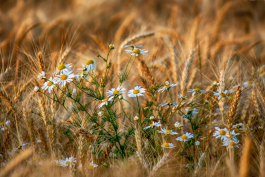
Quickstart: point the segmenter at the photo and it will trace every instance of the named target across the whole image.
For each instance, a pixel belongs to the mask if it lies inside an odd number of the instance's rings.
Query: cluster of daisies
[[[76,161],[75,158],[71,157],[68,157],[64,160],[60,159],[58,160],[54,160],[57,165],[59,166],[66,167],[70,166],[70,164],[71,164],[75,165]],[[91,161],[89,165],[89,168],[92,168],[90,169],[98,167],[98,165],[93,163],[93,161]]]
[[[241,133],[236,133],[235,130],[228,131],[227,127],[222,129],[218,127],[215,127],[216,130],[213,135],[214,136],[218,139],[219,138],[220,138],[223,144],[223,146],[230,147],[238,147],[239,140],[238,139],[236,136],[237,136]]]
[[[74,78],[75,79],[88,79],[88,75],[90,71],[94,70],[94,60],[90,59],[88,60],[87,60],[85,65],[83,64],[81,69],[77,69],[82,71],[80,74],[76,75],[73,72],[70,68],[72,67],[71,63],[69,64],[61,64],[57,67],[57,71],[54,72],[55,77],[51,77],[48,79],[46,79],[46,74],[43,70],[37,77],[40,79],[46,80],[45,81],[45,82],[41,88],[45,90],[48,90],[49,94],[53,90],[56,85],[60,85],[63,87],[68,83],[72,82]],[[36,86],[35,86],[34,90],[38,92],[40,88]],[[72,91],[75,92],[75,89]]]

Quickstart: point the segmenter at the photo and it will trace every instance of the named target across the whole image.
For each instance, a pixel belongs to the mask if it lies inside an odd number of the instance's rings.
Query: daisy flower
[[[128,95],[129,97],[144,96],[143,93],[145,93],[145,89],[143,88],[140,87],[142,86],[137,86],[133,89],[128,91]]]
[[[139,120],[139,118],[140,117],[136,116],[134,118],[135,121]]]
[[[94,61],[95,60],[89,59],[86,61],[86,65],[85,66],[87,70],[85,71],[89,72],[90,70],[94,70],[94,64],[95,66]]]
[[[39,87],[35,86],[34,89],[35,92],[38,92],[39,91]]]
[[[246,87],[252,86],[253,84],[253,82],[252,81],[249,81],[245,82],[242,84]]]
[[[179,134],[175,132],[174,132],[171,130],[169,130],[162,128],[162,130],[158,132],[161,133],[174,135],[175,134]]]
[[[66,159],[61,161],[60,165],[66,167],[70,165],[72,163],[70,162],[75,163],[76,162],[75,158],[71,157],[70,157],[66,158]]]
[[[241,130],[242,131],[246,131],[246,128],[243,123],[238,123],[234,125],[233,124],[232,128]]]
[[[154,122],[148,126],[143,129],[146,129],[156,127],[160,127],[161,125],[159,120],[158,122]]]
[[[115,46],[113,44],[109,44],[109,49],[115,49]]]
[[[187,98],[187,96],[183,96],[182,94],[179,94],[178,97],[183,100],[186,100]]]
[[[42,87],[42,89],[47,90],[48,88],[48,92],[51,93],[51,90],[52,92],[54,85],[55,87],[56,82],[56,78],[53,79],[51,76],[50,79],[46,81]]]
[[[175,106],[179,103],[175,103],[171,101],[167,101],[166,103],[162,104],[159,105],[163,106],[167,105],[168,106],[174,105],[172,106]]]
[[[101,111],[99,111],[98,114],[99,117],[102,117],[103,116],[103,112]]]
[[[238,88],[240,85],[239,84],[234,86],[228,91],[231,93],[236,92]]]
[[[241,134],[239,133],[235,133],[235,130],[231,131],[230,130],[230,135],[229,132],[227,132],[226,137],[226,138],[231,140],[236,141],[238,140],[236,136]]]
[[[265,71],[265,65],[264,65],[260,67],[257,71],[259,74],[263,74]]]
[[[194,96],[194,94],[199,93],[204,93],[206,92],[198,88],[194,88],[196,89],[189,89],[188,92],[192,92],[192,96]]]
[[[46,75],[44,71],[40,72],[42,73],[39,73],[38,77],[37,75],[38,79],[39,80],[46,78]]]
[[[93,161],[89,164],[89,168],[93,168],[98,167],[98,165],[93,163]]]
[[[126,89],[124,88],[121,87],[123,86],[119,86],[115,89],[116,88],[113,88],[107,92],[108,96],[108,97],[122,94],[122,92],[123,94]]]
[[[89,78],[87,72],[84,71],[79,74],[75,75],[75,79],[83,79],[88,80]]]
[[[166,148],[174,148],[175,147],[172,143],[168,143],[166,142],[162,144],[161,147]]]
[[[224,142],[223,140],[223,145],[221,146],[226,146],[227,147],[227,151],[229,147],[234,148],[236,147],[239,148],[238,143],[239,143],[238,139],[237,141],[231,141],[230,139],[230,142],[227,138]]]
[[[162,91],[161,92],[161,93],[165,91],[167,89],[171,89],[169,88],[174,87],[178,84],[170,84],[169,81],[166,81],[163,87],[164,88],[159,89],[158,92]]]
[[[193,134],[192,134],[188,132],[187,132],[181,136],[175,139],[179,141],[185,141],[183,142],[189,141],[189,139],[193,138]]]
[[[218,89],[218,92],[214,92],[214,95],[218,96],[218,100],[219,99],[228,97],[227,92],[227,91],[226,89],[223,93],[222,91]]]
[[[177,122],[173,125],[177,128],[179,128],[183,127],[183,124],[182,124],[178,122]]]
[[[146,54],[148,51],[149,50],[141,49],[135,47],[131,50],[124,50],[128,53],[131,53],[131,55],[135,55],[138,56],[140,54],[149,56]]]
[[[59,74],[57,73],[61,74],[65,72],[71,72],[73,71],[69,68],[73,67],[71,65],[73,64],[69,63],[71,64],[65,64],[67,65],[61,64],[57,67],[58,70],[53,73],[55,74]]]
[[[226,128],[222,129],[218,128],[220,127],[215,127],[216,131],[213,133],[213,137],[214,136],[217,138],[221,138],[221,140],[225,140],[226,138],[226,134],[227,136],[228,130]]]
[[[196,146],[199,146],[200,144],[199,140],[198,142],[197,140],[195,143]]]
[[[57,83],[58,83],[59,86],[61,83],[62,88],[63,87],[68,83],[66,82],[70,83],[75,77],[75,75],[73,73],[69,72],[65,72],[59,75],[55,78]]]
[[[100,101],[102,101],[98,108],[100,108],[105,105],[108,105],[108,101],[112,101],[112,98],[106,98],[102,100]]]
[[[150,120],[154,120],[155,117],[154,116],[150,116],[149,120],[150,118]]]

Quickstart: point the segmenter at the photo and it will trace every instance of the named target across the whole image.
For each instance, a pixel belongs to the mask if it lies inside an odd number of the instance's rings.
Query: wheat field
[[[169,176],[198,176],[265,177],[265,22],[265,1],[253,0],[159,0],[94,0],[1,0],[0,5],[0,156],[0,177],[8,176],[12,177],[59,176],[79,177],[94,176],[115,177],[122,176],[131,177],[146,176],[150,177]]]

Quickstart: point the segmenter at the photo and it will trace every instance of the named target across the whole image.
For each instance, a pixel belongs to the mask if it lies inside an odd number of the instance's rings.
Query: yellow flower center
[[[114,94],[118,94],[119,92],[119,90],[114,90],[113,92]]]
[[[108,100],[108,98],[106,98],[101,101],[103,102],[107,102]]]
[[[232,89],[233,91],[237,89],[237,87],[233,87]]]
[[[232,101],[233,100],[233,96],[229,96],[228,99],[228,101]]]
[[[220,94],[221,97],[226,97],[226,94],[222,92]]]
[[[61,81],[62,80],[66,80],[67,79],[67,75],[63,74],[60,76]]]
[[[169,147],[171,146],[167,143],[164,143],[163,146],[165,147]]]
[[[258,73],[261,74],[264,72],[264,69],[259,69]]]
[[[70,161],[65,161],[67,162],[65,163],[69,165],[70,163]]]
[[[138,94],[139,92],[139,90],[133,90],[133,94]]]
[[[66,68],[64,64],[60,64],[58,67],[58,70],[62,70]]]
[[[226,131],[222,130],[220,130],[219,133],[221,135],[225,135],[226,133]]]
[[[4,123],[2,122],[0,122],[0,126],[4,126]]]
[[[181,139],[187,139],[188,138],[187,135],[183,135],[182,134]]]
[[[89,58],[86,62],[86,65],[89,65],[94,63],[94,60],[90,59]]]
[[[150,123],[150,127],[153,127],[155,125],[151,124]]]
[[[194,91],[197,92],[202,91],[198,88],[195,88]]]
[[[230,143],[229,141],[229,146],[230,146],[234,147],[236,144],[236,143],[231,141]]]
[[[170,101],[167,101],[168,104],[172,104],[174,102]]]
[[[248,81],[247,84],[250,85],[254,83],[252,81]]]
[[[165,85],[164,88],[166,88],[166,89],[170,87],[170,85]]]
[[[138,53],[139,55],[140,51],[138,48],[134,48],[136,49],[133,49],[133,53]]]
[[[164,132],[168,133],[172,133],[172,131],[171,130],[167,130]]]
[[[90,163],[89,168],[94,168],[94,166],[95,165],[91,164]]]
[[[47,84],[47,86],[51,86],[53,83],[49,81]]]

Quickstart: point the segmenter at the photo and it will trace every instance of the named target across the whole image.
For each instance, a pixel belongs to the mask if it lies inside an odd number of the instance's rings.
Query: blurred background
[[[240,60],[253,64],[261,64],[265,55],[264,47],[265,27],[265,1],[235,0],[231,1],[227,0],[191,0],[187,1],[175,0],[113,0],[109,1],[103,0],[14,0],[0,0],[0,41],[1,73],[11,67],[16,69],[16,76],[28,75],[29,71],[20,69],[25,66],[36,66],[36,56],[39,51],[43,52],[45,65],[48,69],[56,64],[65,49],[72,48],[68,60],[72,62],[84,61],[85,58],[96,57],[97,53],[106,56],[110,42],[119,48],[124,41],[135,35],[147,32],[154,32],[149,38],[137,40],[137,44],[144,44],[144,48],[150,51],[148,59],[152,65],[167,68],[171,65],[168,59],[171,55],[168,45],[173,45],[177,52],[180,67],[182,67],[183,61],[188,57],[189,53],[199,43],[203,66],[208,62],[220,69],[231,55],[235,53],[241,55]],[[123,57],[124,51],[118,54],[113,52],[113,57],[120,57],[119,61],[121,65],[125,63]],[[30,72],[35,72],[34,67],[31,67]]]

